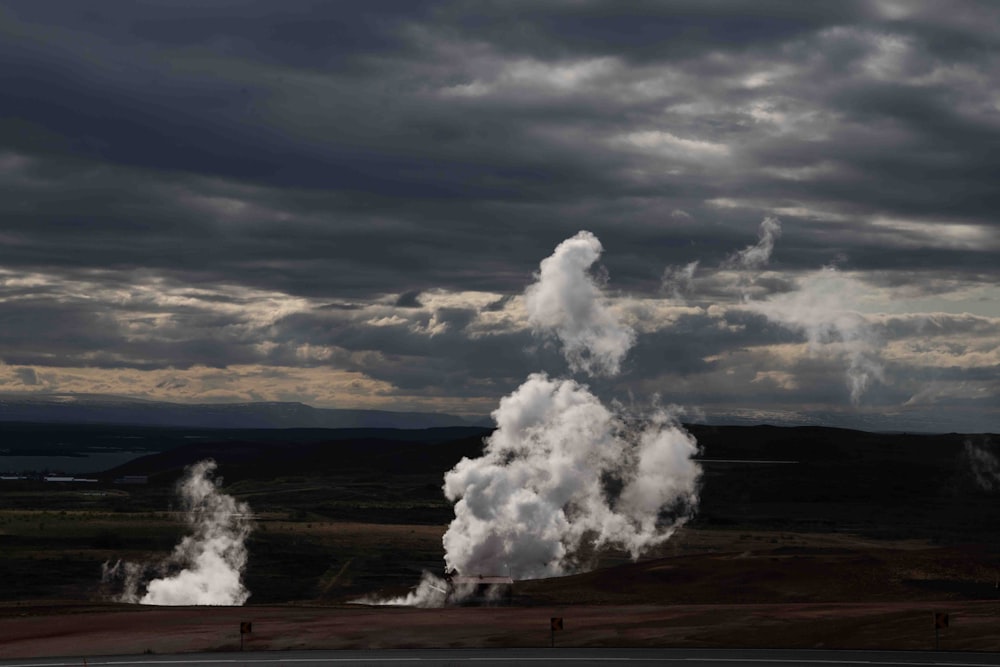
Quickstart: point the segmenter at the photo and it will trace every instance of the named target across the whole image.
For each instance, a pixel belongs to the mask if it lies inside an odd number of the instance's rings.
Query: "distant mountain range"
[[[492,421],[488,417],[470,419],[452,414],[351,409],[322,409],[295,402],[261,402],[226,404],[183,404],[94,395],[68,394],[34,394],[30,395],[0,395],[0,422],[27,422],[128,425],[195,428],[374,428],[419,429],[460,426],[492,426]]]
[[[765,424],[788,427],[805,426],[814,426],[887,433],[997,433],[999,429],[996,412],[942,411],[927,412],[917,409],[876,412],[869,410],[817,411],[788,411],[729,408],[724,410],[713,411],[705,410],[696,422],[718,425],[749,426]]]
[[[0,422],[70,423],[192,428],[257,429],[315,428],[320,429],[366,428],[417,429],[448,427],[495,427],[489,416],[467,417],[443,413],[350,409],[323,409],[296,402],[258,402],[223,404],[187,404],[144,400],[93,394],[12,394],[0,394]],[[936,413],[925,414],[918,410],[896,413],[877,413],[860,411],[828,412],[790,412],[731,408],[705,411],[690,422],[718,425],[821,426],[879,432],[944,433],[997,433],[997,422],[993,414]]]

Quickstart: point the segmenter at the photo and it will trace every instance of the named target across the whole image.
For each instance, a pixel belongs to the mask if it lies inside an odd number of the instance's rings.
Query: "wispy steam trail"
[[[694,277],[700,261],[696,260],[682,266],[669,266],[665,269],[661,278],[661,289],[668,294],[674,299],[681,301],[685,300],[688,293],[692,291],[694,283]]]
[[[863,315],[850,307],[859,301],[862,288],[856,281],[842,275],[833,268],[827,268],[809,275],[801,281],[796,291],[776,296],[766,301],[747,304],[749,308],[784,326],[805,333],[811,347],[842,355],[847,361],[846,379],[852,403],[857,404],[873,382],[884,382],[884,371],[878,355],[878,337]]]
[[[470,583],[456,585],[449,581],[425,571],[418,585],[405,595],[392,598],[379,598],[375,596],[369,596],[353,601],[353,603],[377,606],[405,606],[427,608],[441,607],[454,602],[461,602],[475,592],[475,585]]]
[[[757,273],[769,263],[777,239],[781,234],[781,223],[776,217],[766,217],[759,226],[757,243],[749,246],[732,254],[721,263],[721,269],[739,272],[737,285],[741,299],[745,302],[751,300],[751,292],[757,278]]]
[[[541,262],[536,282],[526,289],[525,303],[531,325],[542,335],[555,335],[562,344],[564,356],[572,370],[593,375],[613,375],[618,373],[621,363],[634,341],[634,333],[631,328],[620,322],[609,307],[600,287],[588,271],[601,255],[603,248],[596,236],[585,230],[558,245],[552,255]]]
[[[986,437],[981,444],[968,439],[964,443],[964,454],[973,477],[978,488],[984,491],[993,491],[1000,487],[1000,460],[990,451],[991,441]]]
[[[769,262],[777,239],[781,234],[781,224],[778,219],[768,216],[760,223],[758,234],[758,242],[739,251],[730,256],[723,264],[723,268],[730,268],[746,270],[758,270]]]
[[[852,404],[857,405],[873,383],[885,381],[884,370],[878,355],[878,336],[865,318],[855,309],[863,290],[858,282],[841,274],[831,267],[813,273],[800,281],[797,290],[760,301],[751,300],[750,289],[756,279],[755,274],[768,264],[782,230],[780,219],[768,216],[760,223],[757,243],[731,254],[722,264],[720,268],[740,271],[738,287],[744,306],[789,329],[803,333],[807,337],[811,350],[842,357],[846,362],[846,382]],[[674,273],[664,273],[664,285],[668,276]]]
[[[105,565],[105,581],[119,581],[125,588],[118,601],[154,605],[242,605],[250,596],[241,579],[247,560],[246,540],[251,531],[250,507],[219,491],[217,482],[211,476],[217,464],[209,459],[192,465],[178,486],[178,493],[190,531],[175,548],[170,556],[153,566],[119,561],[113,566]],[[160,577],[149,580],[151,572]]]

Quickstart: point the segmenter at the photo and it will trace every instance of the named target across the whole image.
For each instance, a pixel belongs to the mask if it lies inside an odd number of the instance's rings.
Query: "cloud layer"
[[[558,370],[561,353],[535,334],[539,321],[562,317],[556,338],[567,344],[580,321],[614,311],[623,323],[617,345],[575,363],[580,370],[612,369],[630,331],[633,350],[614,389],[692,397],[709,415],[841,413],[847,421],[893,412],[906,424],[945,428],[956,414],[969,428],[998,430],[1000,302],[997,139],[1000,134],[1000,9],[992,2],[925,3],[870,0],[805,5],[765,0],[748,9],[723,3],[514,2],[473,5],[455,0],[349,6],[316,3],[284,8],[254,0],[189,6],[112,1],[95,8],[72,3],[13,3],[0,11],[0,284],[0,392],[80,391],[179,400],[299,400],[323,406],[435,409],[484,414],[535,369]],[[537,306],[551,284],[540,270],[537,300],[519,296],[542,254],[582,228],[616,250],[601,261],[617,286],[597,311],[555,313]],[[801,322],[802,290],[833,274],[857,288],[858,303],[841,302],[837,322]],[[575,267],[596,279],[583,238]],[[781,218],[781,237],[760,222]]]

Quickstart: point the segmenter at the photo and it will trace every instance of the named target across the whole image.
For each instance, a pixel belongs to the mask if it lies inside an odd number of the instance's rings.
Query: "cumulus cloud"
[[[170,556],[153,565],[119,561],[113,565],[105,563],[104,578],[105,582],[119,582],[124,591],[115,599],[126,602],[148,605],[242,605],[251,596],[241,580],[248,556],[246,542],[251,530],[251,512],[249,506],[219,491],[218,484],[212,477],[217,463],[208,459],[190,466],[178,486],[178,494],[190,533],[179,542]]]
[[[542,261],[536,281],[525,290],[524,300],[530,324],[543,335],[555,335],[561,343],[563,353],[572,370],[595,375],[612,375],[618,372],[622,361],[634,342],[634,332],[620,321],[611,308],[600,287],[588,271],[601,255],[603,248],[596,236],[585,230],[558,245],[552,255]]]
[[[364,396],[388,409],[405,408],[432,392],[481,413],[534,369],[521,299],[501,300],[522,290],[524,273],[537,262],[538,239],[587,228],[616,250],[604,260],[619,292],[643,299],[660,294],[710,307],[784,291],[799,273],[845,257],[865,284],[893,281],[919,291],[944,276],[949,283],[910,310],[998,317],[997,252],[995,119],[1000,12],[991,2],[798,4],[761,0],[755,17],[727,3],[645,4],[636,12],[611,1],[476,4],[443,1],[248,13],[236,3],[207,7],[166,3],[120,4],[114,22],[26,5],[5,15],[0,69],[12,84],[0,90],[0,244],[0,297],[5,315],[0,347],[9,366],[35,368],[38,385],[2,370],[3,389],[140,393],[124,383],[86,380],[93,369],[115,369],[131,377],[194,368],[276,364],[361,374],[380,391]],[[299,391],[292,372],[263,388],[255,374],[219,390],[194,381],[177,400],[264,396],[334,405],[356,400],[350,391]],[[437,289],[491,294],[498,309],[464,323],[436,312],[431,295]],[[692,359],[648,353],[641,372],[669,377],[683,364],[694,386],[729,358],[712,350]],[[762,273],[776,235],[766,230],[745,250],[745,223],[779,215],[791,240],[779,270]],[[798,377],[802,393],[840,383],[841,369],[827,363],[814,378]],[[896,385],[920,374],[920,349],[913,345],[911,362],[886,365]],[[970,354],[956,390],[991,367]],[[729,352],[760,343],[725,323]],[[601,361],[574,361],[585,372],[607,374],[613,354]],[[738,397],[745,402],[767,402],[760,382]],[[640,340],[656,323],[627,320]],[[693,339],[717,335],[712,327],[687,330]],[[38,50],[58,35],[59,50]],[[136,389],[158,384],[142,377]]]

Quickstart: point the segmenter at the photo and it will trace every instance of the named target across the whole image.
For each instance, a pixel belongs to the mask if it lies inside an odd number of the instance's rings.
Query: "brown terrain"
[[[556,579],[516,582],[514,602],[509,606],[422,609],[331,603],[170,608],[55,600],[7,603],[0,608],[0,659],[37,657],[239,650],[241,621],[252,621],[252,633],[245,637],[245,650],[368,648],[528,647],[549,645],[549,618],[562,616],[565,628],[554,639],[563,646],[621,646],[843,648],[930,650],[935,646],[934,612],[949,613],[949,627],[938,631],[941,650],[1000,651],[1000,606],[995,569],[974,549],[944,548],[917,541],[882,542],[849,535],[685,530],[666,548],[676,554],[632,564],[613,565],[582,574]],[[368,540],[397,533],[413,537],[406,526],[331,524],[324,529]]]
[[[146,470],[136,461],[128,470],[151,474],[149,489],[112,489],[95,501],[72,489],[43,492],[30,485],[14,487],[0,499],[0,578],[9,584],[0,593],[0,659],[40,657],[239,650],[241,621],[253,622],[246,651],[336,648],[532,647],[550,644],[550,617],[564,618],[557,646],[656,646],[738,648],[834,648],[932,650],[935,646],[935,613],[948,613],[949,625],[936,631],[941,650],[1000,651],[1000,546],[993,533],[999,516],[994,491],[978,488],[963,436],[908,437],[790,429],[716,429],[698,433],[707,460],[699,514],[662,547],[636,564],[614,551],[592,554],[589,572],[547,580],[517,581],[509,604],[422,609],[351,604],[362,596],[396,597],[417,583],[422,569],[441,570],[441,538],[451,509],[438,499],[441,468],[476,446],[466,441],[439,446],[424,473],[414,469],[409,450],[395,449],[391,460],[332,473],[314,458],[301,464],[304,477],[254,459],[244,442],[237,448],[239,460],[226,464],[226,447],[212,446],[230,492],[250,502],[258,515],[245,579],[253,595],[245,607],[148,607],[110,602],[113,593],[99,583],[100,563],[120,557],[138,561],[167,552],[181,531],[176,516],[164,511],[179,466],[206,455],[204,450],[174,451]],[[755,465],[731,463],[752,453],[755,459],[796,461],[788,464]]]

